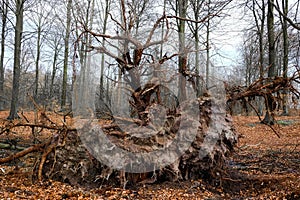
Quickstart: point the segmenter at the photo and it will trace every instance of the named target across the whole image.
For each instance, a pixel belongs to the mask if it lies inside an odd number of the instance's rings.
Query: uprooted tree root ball
[[[131,172],[127,172],[113,169],[100,162],[93,156],[98,149],[96,145],[102,144],[97,142],[100,138],[97,132],[90,131],[89,126],[83,128],[79,133],[75,131],[69,131],[66,135],[61,132],[54,136],[51,142],[45,149],[51,149],[44,162],[42,155],[40,162],[43,162],[43,177],[49,178],[71,183],[73,185],[98,185],[106,183],[112,183],[123,186],[132,184],[147,183],[151,183],[168,180],[170,181],[194,179],[208,177],[208,173],[214,174],[214,169],[222,168],[224,163],[225,157],[229,155],[237,141],[237,135],[233,128],[231,118],[224,113],[215,115],[223,109],[216,105],[211,98],[203,98],[191,103],[198,104],[199,112],[198,121],[200,122],[194,138],[188,138],[192,128],[193,119],[198,117],[186,114],[184,110],[179,114],[177,113],[171,121],[165,122],[165,126],[154,135],[143,138],[138,136],[152,130],[148,127],[144,127],[131,125],[130,132],[122,130],[119,125],[112,121],[101,125],[103,131],[108,138],[118,147],[127,151],[134,152],[152,152],[160,148],[164,148],[173,142],[182,142],[175,137],[186,137],[191,140],[189,148],[180,155],[180,144],[173,146],[178,149],[169,149],[168,154],[157,155],[161,157],[165,157],[165,161],[170,157],[178,157],[175,162],[167,166],[160,168],[155,168],[155,165],[151,166],[153,170],[143,172],[135,173],[133,165]],[[203,155],[203,143],[206,142],[205,137],[211,137],[211,140],[216,140],[213,145],[211,151],[207,155]],[[89,133],[84,135],[85,144],[87,143],[96,146],[88,147],[89,151],[87,150],[82,142],[82,132]],[[109,149],[106,152],[109,160]],[[180,126],[183,130],[178,130]],[[123,120],[123,123],[129,123]],[[149,163],[146,160],[145,165]],[[141,166],[146,168],[147,166]]]
[[[174,142],[183,142],[177,138],[183,137],[190,141],[189,147],[180,154],[181,143],[169,148],[179,148],[177,149],[170,149],[166,155],[163,154],[159,155],[162,159],[170,157],[177,157],[176,161],[166,166],[155,168],[155,165],[150,166],[152,170],[136,173],[132,171],[117,170],[109,167],[94,157],[94,153],[95,147],[86,147],[86,141],[98,141],[97,133],[87,129],[90,133],[84,135],[84,143],[82,136],[85,126],[79,131],[75,129],[73,124],[68,122],[57,123],[50,120],[44,112],[39,116],[43,116],[43,123],[32,124],[28,122],[21,121],[9,124],[2,132],[10,131],[14,128],[23,126],[32,129],[39,129],[52,132],[52,137],[48,138],[45,142],[29,147],[13,156],[6,158],[1,158],[0,163],[7,162],[35,151],[41,152],[39,157],[35,164],[34,175],[35,180],[52,179],[67,182],[73,185],[78,185],[90,187],[96,187],[109,184],[125,187],[126,186],[159,182],[164,181],[189,180],[193,180],[210,177],[216,180],[218,169],[222,168],[226,157],[230,154],[237,141],[237,134],[233,127],[231,119],[227,114],[223,112],[223,108],[219,105],[211,97],[205,97],[190,102],[187,104],[182,104],[170,118],[170,120],[165,121],[164,128],[157,131],[156,134],[143,138],[139,136],[143,133],[147,133],[151,128],[131,125],[131,128],[123,130],[119,127],[130,126],[125,119],[117,122],[114,120],[102,120],[94,119],[89,123],[96,123],[100,126],[107,138],[116,146],[127,151],[134,152],[152,152],[158,149],[167,147]],[[199,116],[194,116],[188,113],[186,106],[191,106],[191,104],[199,108],[199,112],[195,112]],[[205,145],[202,144],[207,141],[208,138],[215,143],[210,144],[212,149],[204,151]],[[195,118],[197,127],[195,132],[190,123],[195,123]],[[188,137],[192,130],[196,133],[194,137]],[[85,119],[77,119],[77,123],[80,121]],[[95,146],[99,143],[95,142]]]

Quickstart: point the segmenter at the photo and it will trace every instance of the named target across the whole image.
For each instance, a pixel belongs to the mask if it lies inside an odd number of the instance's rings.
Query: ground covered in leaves
[[[255,116],[237,116],[233,118],[235,126],[240,135],[240,140],[238,146],[224,168],[215,173],[215,178],[208,180],[194,180],[186,181],[168,182],[145,185],[138,185],[124,189],[104,185],[100,188],[92,189],[73,186],[63,183],[54,181],[32,182],[32,168],[34,164],[35,154],[28,155],[23,159],[17,160],[11,163],[0,165],[0,199],[300,199],[300,114],[295,112],[293,116],[285,117],[276,117],[277,123],[273,128],[273,130],[268,126],[258,123],[259,119]],[[14,136],[20,139],[24,138],[25,143],[30,139],[31,135],[27,133],[23,135],[18,132]],[[4,118],[8,116],[8,112],[0,112],[0,121],[2,127],[4,122]],[[7,156],[9,152],[0,148],[0,158]],[[275,130],[280,135],[280,139],[274,132]],[[5,139],[4,135],[1,135],[1,140]]]

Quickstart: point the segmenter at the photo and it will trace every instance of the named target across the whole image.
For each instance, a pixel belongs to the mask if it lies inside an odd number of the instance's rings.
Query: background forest
[[[146,38],[154,40],[158,43],[145,45],[138,74],[142,76],[154,76],[156,72],[160,77],[178,78],[178,73],[183,75],[184,79],[193,85],[197,95],[202,95],[204,91],[212,86],[213,79],[222,80],[230,86],[248,86],[259,78],[280,76],[284,77],[291,76],[299,67],[299,2],[290,0],[274,1],[253,0],[241,1],[202,1],[198,0],[184,1],[157,1],[153,0],[115,1],[90,0],[86,1],[70,0],[66,1],[20,0],[13,1],[3,0],[1,4],[1,49],[0,72],[0,110],[11,109],[9,118],[17,118],[17,110],[30,109],[34,108],[32,99],[39,104],[44,106],[51,110],[70,108],[75,82],[84,77],[88,66],[92,69],[95,75],[92,85],[97,88],[96,93],[99,100],[98,104],[105,104],[112,109],[122,110],[122,93],[121,89],[126,83],[127,71],[117,61],[117,57],[122,57],[122,52],[128,52],[132,54],[136,44],[132,43],[126,44],[126,40],[120,36],[129,36],[142,43],[147,43]],[[178,98],[186,98],[185,92],[173,89]],[[296,102],[296,98],[291,95],[285,95],[285,102]],[[288,106],[284,105],[283,112],[288,113]],[[159,63],[161,69],[157,69],[154,63]],[[290,92],[280,91],[285,94]]]
[[[63,199],[69,198],[98,199],[190,199],[215,198],[299,199],[300,193],[299,167],[300,161],[299,141],[300,27],[300,1],[290,0],[162,0],[2,0],[0,4],[1,31],[0,76],[0,193],[4,198]]]

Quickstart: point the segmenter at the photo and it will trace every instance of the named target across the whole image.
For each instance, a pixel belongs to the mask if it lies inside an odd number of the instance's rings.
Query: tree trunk
[[[199,44],[200,46],[199,32],[200,26],[199,28],[199,23],[196,23],[195,26],[194,34],[195,40],[195,46],[196,54],[195,58],[196,72],[197,77],[196,78],[196,93],[197,97],[203,96],[205,85],[204,87],[204,82],[200,77],[200,60],[199,56],[200,50]],[[197,21],[199,20],[200,10],[201,4],[202,6],[201,0],[196,0],[195,4],[194,13],[195,20]]]
[[[4,95],[4,67],[5,43],[5,38],[7,19],[8,7],[8,3],[7,1],[3,1],[2,4],[2,21],[1,38],[1,47],[0,64],[0,95],[0,110],[3,110],[4,108],[4,97],[1,97],[1,95]]]
[[[187,56],[185,46],[185,23],[187,23],[183,20],[178,20],[178,24],[179,50],[179,60],[178,64],[179,72],[180,75],[179,78],[178,97],[180,102],[182,102],[187,99],[186,88],[186,81],[187,61]],[[178,8],[177,12],[178,12],[180,18],[186,18],[187,10],[187,1],[182,0],[178,0],[177,2]]]
[[[206,26],[207,30],[206,28],[206,90],[210,89],[209,88],[209,84],[210,68],[210,45],[209,41],[210,37],[210,20],[208,19]],[[208,2],[208,14],[206,15],[210,15],[210,0]]]
[[[52,65],[51,83],[50,86],[50,97],[51,99],[54,95],[54,82],[56,75],[57,65],[56,67],[58,57],[59,51],[58,47],[59,43],[57,40],[58,39],[55,39],[54,44],[54,51]]]
[[[288,74],[288,57],[289,51],[288,47],[289,47],[287,24],[287,21],[284,17],[282,22],[283,36],[283,51],[284,49],[283,58],[283,77],[286,78],[287,78]],[[287,87],[283,92],[283,101],[282,99],[283,105],[283,111],[282,115],[286,116],[289,114],[288,109],[288,94],[289,92]],[[286,17],[288,13],[288,0],[283,0],[282,2],[283,12]]]
[[[17,0],[16,3],[16,14],[15,12],[16,17],[15,34],[14,53],[14,57],[13,78],[13,84],[12,95],[10,113],[8,117],[9,120],[15,119],[19,117],[17,111],[18,111],[19,91],[20,72],[21,70],[20,64],[21,60],[21,46],[22,42],[23,22],[23,12],[24,0]]]
[[[61,101],[61,105],[62,109],[64,108],[66,104],[67,92],[67,77],[68,67],[69,49],[69,42],[71,23],[71,14],[72,4],[72,0],[68,0],[67,5],[67,17],[65,39],[64,38],[65,47],[64,56],[63,75],[62,88]]]
[[[99,99],[100,103],[104,103],[104,74],[105,60],[105,55],[106,54],[102,53],[101,58],[100,74],[100,78],[99,95]],[[110,9],[110,2],[111,1],[107,0],[105,2],[105,9],[103,25],[103,29],[102,33],[105,34],[106,34],[107,25],[108,17]],[[102,45],[104,48],[105,44],[105,40],[103,37],[102,41]]]
[[[40,58],[41,42],[41,24],[40,24],[41,22],[40,21],[38,22],[38,26],[37,35],[38,33],[37,40],[37,54],[35,63],[36,67],[35,79],[35,83],[34,98],[37,103],[38,99],[38,95],[39,79],[39,66]],[[42,19],[38,19],[40,20],[41,20]]]
[[[269,52],[268,56],[269,64],[268,76],[269,78],[277,76],[276,75],[276,70],[275,61],[276,57],[275,44],[274,24],[274,8],[273,3],[274,5],[274,0],[268,0],[268,8],[267,19],[268,39],[268,46]],[[273,95],[268,95],[266,98],[265,96],[267,112],[262,122],[266,124],[274,124],[274,118],[268,116],[273,116],[273,112],[275,109],[275,105],[273,97]]]

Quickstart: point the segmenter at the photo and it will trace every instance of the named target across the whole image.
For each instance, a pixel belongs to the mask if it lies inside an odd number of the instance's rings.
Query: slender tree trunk
[[[274,5],[273,7],[274,0],[268,0],[268,9],[267,20],[268,36],[268,40],[269,56],[268,61],[269,59],[269,64],[268,77],[274,77],[276,74],[276,69],[275,62],[276,58],[275,43],[274,23]]]
[[[72,4],[72,0],[68,0],[67,7],[67,20],[66,27],[65,44],[64,58],[63,73],[62,91],[61,98],[61,107],[64,108],[66,104],[67,92],[67,77],[68,67],[69,49],[69,42],[71,23],[71,14]]]
[[[269,59],[268,57],[269,64],[268,77],[271,77],[269,78],[275,77],[276,73],[275,58],[276,60],[275,43],[274,24],[274,5],[273,7],[274,0],[268,0],[268,8],[267,19],[268,39],[268,43],[269,55],[268,53]],[[275,109],[275,103],[272,95],[269,95],[265,97],[266,103],[266,107],[267,109],[266,114],[263,120],[263,123],[269,124],[273,125],[275,123],[274,121],[273,112]]]
[[[35,80],[35,85],[34,98],[36,102],[38,99],[38,93],[39,77],[39,68],[40,56],[41,40],[41,30],[40,21],[39,23],[37,33],[38,34],[37,39],[37,54],[35,63],[36,67]]]
[[[196,93],[197,97],[203,96],[204,91],[204,87],[205,87],[203,82],[205,82],[200,79],[200,62],[199,53],[200,49],[199,31],[199,25],[197,22],[195,25],[194,35],[195,41],[195,46],[196,54],[195,58],[196,72],[197,77],[196,78]],[[194,13],[195,20],[197,21],[199,20],[200,8],[201,0],[196,0],[195,4]]]
[[[54,81],[56,74],[57,67],[56,69],[56,67],[58,55],[58,42],[57,44],[55,40],[55,46],[53,58],[52,69],[51,81],[50,88],[50,98],[52,98],[54,94]]]
[[[159,63],[154,66],[153,75],[153,77],[156,77],[165,78],[163,73],[160,73],[161,69],[161,63],[160,65]],[[161,26],[161,40],[163,40],[165,32],[165,24],[163,19]],[[163,56],[164,45],[165,44],[161,43],[160,46],[159,58],[162,59],[164,55]],[[163,9],[163,13],[165,13],[166,8],[166,4],[167,2],[168,1],[164,0]]]
[[[289,52],[288,47],[289,47],[288,34],[287,25],[287,21],[284,17],[282,22],[283,36],[283,48],[284,52],[283,59],[283,77],[286,78],[287,78],[288,74],[288,56]],[[288,109],[287,102],[288,104],[288,88],[285,88],[283,92],[283,111],[282,115],[287,115],[289,114]],[[284,15],[287,16],[288,12],[288,0],[282,0],[282,4],[283,10]]]
[[[206,90],[210,89],[209,88],[209,86],[210,82],[209,84],[210,68],[210,45],[209,41],[210,37],[210,19],[207,20],[206,29]],[[207,15],[210,15],[210,4],[211,2],[212,1],[208,0],[208,4],[207,2],[208,7],[208,11]]]
[[[84,39],[81,44],[80,55],[80,64],[81,62],[80,68],[79,87],[78,100],[78,104],[79,108],[82,108],[87,102],[86,100],[88,88],[88,71],[87,66],[88,68],[87,60],[88,54],[87,49],[89,45],[89,37],[86,33]],[[89,21],[90,3],[92,2],[88,1],[87,9],[86,9],[84,26],[90,28],[89,25]]]
[[[99,94],[99,98],[100,102],[103,102],[104,100],[104,75],[105,59],[105,55],[106,54],[102,53],[101,58],[100,75],[100,79]],[[103,29],[102,33],[104,34],[106,33],[108,17],[110,8],[110,0],[106,0],[105,3],[105,11],[104,16]],[[102,45],[105,46],[105,40],[103,37],[102,41]]]
[[[2,22],[1,39],[1,47],[0,64],[0,100],[0,110],[3,110],[4,108],[4,97],[1,98],[1,94],[2,96],[4,93],[4,67],[5,43],[5,38],[7,19],[8,7],[7,0],[2,2]]]
[[[262,2],[262,9],[261,22],[260,27],[257,23],[258,32],[259,36],[259,60],[260,78],[263,78],[264,76],[264,41],[264,36],[265,18],[265,4],[264,0]],[[258,102],[259,100],[258,111],[261,116],[263,115],[263,98],[261,97],[259,97]]]
[[[258,35],[259,39],[259,72],[260,78],[263,78],[264,76],[264,66],[263,68],[264,60],[264,36],[265,18],[265,4],[264,0],[262,1],[261,10],[260,25],[259,23],[259,19],[256,14],[256,11],[255,6],[256,2],[257,1],[253,0],[253,12],[255,19],[257,30]]]
[[[24,0],[17,0],[16,3],[16,14],[15,12],[16,17],[15,34],[14,53],[14,57],[13,78],[13,84],[12,95],[10,113],[8,117],[8,119],[15,119],[19,117],[17,113],[18,108],[19,96],[19,87],[20,75],[21,67],[20,69],[21,51],[22,38],[23,26],[23,12]]]
[[[187,57],[185,47],[185,21],[183,20],[179,20],[178,24],[179,44],[179,59],[178,66],[180,75],[179,77],[178,98],[179,102],[185,101],[187,97],[186,90],[186,79],[185,74],[187,70]],[[178,0],[177,5],[178,3],[178,11],[179,17],[184,18],[186,18],[187,10],[187,4],[188,2],[184,0]]]

